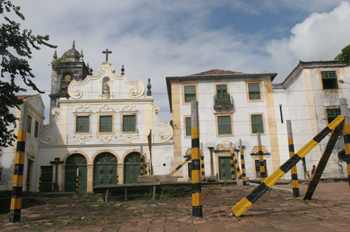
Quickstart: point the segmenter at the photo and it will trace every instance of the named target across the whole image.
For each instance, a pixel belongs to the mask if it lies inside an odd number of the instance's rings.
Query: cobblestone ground
[[[203,232],[210,231],[343,231],[350,231],[350,201],[349,184],[345,182],[336,183],[320,183],[311,201],[304,201],[300,198],[293,198],[291,193],[284,192],[274,189],[268,191],[239,218],[232,216],[230,209],[239,201],[253,190],[255,186],[245,186],[215,187],[203,189],[203,218],[192,218],[191,198],[184,199],[149,201],[111,202],[106,203],[98,202],[83,202],[78,199],[68,200],[62,204],[48,204],[22,209],[21,222],[13,224],[8,223],[9,214],[0,214],[0,231],[7,231],[199,231]],[[291,189],[291,185],[277,186],[276,188]],[[307,187],[301,184],[301,196]]]

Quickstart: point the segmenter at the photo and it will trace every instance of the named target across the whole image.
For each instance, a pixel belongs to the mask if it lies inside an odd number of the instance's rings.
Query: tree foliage
[[[337,60],[341,63],[348,65],[350,64],[350,45],[349,45],[342,49],[342,52],[335,57],[335,60]]]
[[[10,1],[0,0],[0,14],[4,17],[0,26],[0,52],[1,60],[0,97],[1,101],[0,108],[0,147],[6,147],[12,144],[16,137],[14,134],[14,130],[10,130],[9,126],[16,124],[16,117],[11,113],[10,108],[18,107],[22,104],[22,100],[17,99],[16,94],[27,91],[20,86],[24,84],[37,92],[42,93],[32,81],[31,79],[35,77],[27,60],[32,58],[32,49],[40,50],[40,45],[47,46],[53,48],[57,47],[46,42],[50,40],[48,35],[43,36],[39,35],[32,35],[32,30],[28,29],[20,30],[20,24],[10,19],[5,15],[14,12],[21,20],[25,20],[24,16],[20,13],[20,7],[13,5]]]

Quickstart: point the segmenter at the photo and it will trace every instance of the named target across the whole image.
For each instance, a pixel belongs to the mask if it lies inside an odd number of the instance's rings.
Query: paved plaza
[[[22,210],[21,222],[13,224],[8,222],[9,214],[0,214],[0,231],[199,231],[203,232],[214,231],[349,231],[350,225],[350,200],[349,186],[347,182],[335,182],[331,183],[320,183],[311,201],[304,201],[300,198],[293,198],[291,192],[291,185],[280,185],[268,191],[239,218],[232,216],[230,209],[239,201],[253,190],[256,186],[220,186],[203,188],[203,218],[192,218],[192,203],[191,198],[159,200],[142,200],[123,202],[112,201],[107,203],[96,201],[91,202],[74,199],[64,202],[53,202],[28,208]],[[300,184],[301,196],[305,192],[307,185]]]

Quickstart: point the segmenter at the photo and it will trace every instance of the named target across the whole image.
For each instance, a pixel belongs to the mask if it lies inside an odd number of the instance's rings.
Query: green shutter
[[[27,131],[27,133],[31,133],[32,118],[29,114],[28,116]]]
[[[256,132],[264,133],[264,128],[263,124],[262,115],[251,115],[252,131],[252,133],[258,133]]]
[[[232,134],[231,117],[229,116],[218,116],[218,134]]]
[[[191,117],[187,117],[185,118],[186,128],[186,136],[191,136]]]
[[[89,116],[77,116],[76,121],[76,132],[89,132]]]
[[[194,100],[196,100],[196,86],[194,85],[190,85],[188,86],[184,86],[185,98],[185,102],[190,102]]]
[[[249,97],[250,101],[251,100],[261,99],[260,90],[260,83],[248,83]]]
[[[323,89],[336,89],[340,88],[338,87],[336,71],[325,71],[321,72],[323,87]]]
[[[112,132],[112,116],[108,115],[110,116],[100,116],[99,129],[100,132]]]
[[[123,131],[127,132],[128,131],[136,131],[136,116],[134,115],[124,115],[123,118]]]
[[[37,121],[35,121],[35,126],[34,137],[37,138],[38,138],[39,130],[39,122]]]
[[[216,85],[217,92],[217,96],[218,104],[221,105],[227,105],[229,102],[229,97],[227,91],[227,86],[226,84],[222,84],[220,85]]]
[[[337,117],[341,114],[339,107],[338,109],[327,109],[327,113],[328,123],[330,123]]]

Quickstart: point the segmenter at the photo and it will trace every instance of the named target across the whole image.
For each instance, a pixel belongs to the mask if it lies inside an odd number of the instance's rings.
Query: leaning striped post
[[[241,139],[239,140],[240,146],[240,150],[241,160],[242,176],[243,186],[246,186],[246,177],[245,168],[244,153]]]
[[[172,175],[178,171],[180,169],[190,160],[191,160],[191,157],[189,157],[177,167],[169,174]]]
[[[204,178],[205,174],[205,171],[204,160],[203,147],[203,143],[201,143],[201,174]]]
[[[41,176],[40,174],[39,179],[38,192],[42,191],[41,190]]]
[[[235,180],[236,178],[235,173],[234,162],[233,153],[234,155],[233,151],[233,147],[231,141],[230,143],[230,147],[231,163],[231,172],[232,180]]]
[[[140,160],[141,158],[140,167],[141,165],[140,170],[140,175],[144,175],[143,168],[144,170],[144,158],[143,151],[143,147],[141,144],[141,150],[140,148],[141,151]]]
[[[241,170],[240,172],[239,164],[233,149],[232,150],[232,158],[234,167],[237,172],[237,176],[239,180],[240,179],[242,178]]]
[[[293,166],[291,170],[292,185],[293,193],[293,197],[300,197],[299,186],[297,171],[297,170],[296,166]],[[288,145],[290,158],[292,158],[293,157],[295,153],[294,146],[292,129],[291,120],[287,120],[287,127],[288,141]]]
[[[79,191],[79,168],[77,168],[76,179],[76,193],[80,192]]]
[[[341,114],[345,119],[343,130],[344,143],[345,149],[345,154],[347,165],[348,178],[349,186],[350,188],[350,122],[348,109],[347,107],[347,103],[345,98],[341,98],[340,100],[341,108]]]
[[[239,217],[256,201],[270,188],[294,166],[314,148],[318,143],[338,126],[345,119],[340,115],[335,119],[302,148],[291,158],[284,163],[284,164],[257,187],[246,197],[242,199],[239,203],[234,206],[231,210],[235,216]]]
[[[119,174],[117,174],[117,186],[119,183]]]
[[[10,213],[9,222],[19,222],[21,214],[22,196],[23,179],[24,157],[26,137],[26,132],[24,129],[25,125],[27,125],[27,116],[28,106],[23,102],[21,109],[21,114],[18,131],[17,140],[17,145],[15,158],[15,162],[13,178],[12,182],[12,194],[10,206]]]
[[[266,172],[266,168],[264,162],[262,149],[261,140],[260,132],[257,132],[258,147],[259,153],[259,162],[260,170],[261,182],[265,181],[266,177],[267,177]]]
[[[202,198],[201,189],[200,156],[200,152],[199,148],[200,142],[199,134],[198,119],[198,102],[195,100],[191,102],[191,126],[192,126],[191,130],[192,150],[191,149],[192,163],[192,216],[199,217],[203,217],[202,208]]]

